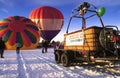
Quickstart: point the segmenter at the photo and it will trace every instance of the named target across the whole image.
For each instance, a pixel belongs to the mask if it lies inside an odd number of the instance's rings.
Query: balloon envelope
[[[49,41],[55,37],[60,31],[62,27],[64,22],[64,18],[62,13],[57,9],[49,6],[41,6],[43,7],[36,8],[31,12],[29,18],[33,21],[39,26],[41,33],[41,37],[44,39]]]
[[[102,7],[98,9],[98,14],[99,16],[103,16],[105,13],[105,9],[106,8]]]
[[[0,21],[0,37],[2,37],[5,42],[7,50],[8,49],[16,49],[16,44],[17,42],[21,43],[22,46],[21,49],[31,49],[36,48],[40,39],[40,33],[35,23],[34,23],[29,19],[24,17],[16,16],[9,16],[8,18],[1,20]]]

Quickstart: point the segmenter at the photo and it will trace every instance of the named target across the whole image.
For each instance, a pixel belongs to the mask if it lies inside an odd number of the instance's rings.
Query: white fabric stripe
[[[38,23],[38,19],[32,19],[32,21],[36,23],[41,29],[42,30],[60,30],[64,22],[63,19],[39,19],[40,21],[40,23]],[[44,27],[43,28],[43,26],[44,26]]]

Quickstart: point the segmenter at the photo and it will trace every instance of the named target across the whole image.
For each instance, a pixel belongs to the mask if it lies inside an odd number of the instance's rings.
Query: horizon
[[[49,6],[54,7],[62,12],[64,16],[64,24],[61,30],[57,36],[52,39],[52,40],[59,41],[63,40],[63,37],[66,31],[68,23],[71,13],[72,9],[79,5],[80,4],[85,1],[86,2],[88,2],[96,6],[97,8],[104,7],[106,8],[106,12],[104,16],[102,16],[102,19],[105,25],[115,25],[119,27],[120,30],[120,17],[119,19],[120,15],[120,9],[119,11],[120,4],[120,0],[114,0],[116,1],[110,0],[96,0],[98,1],[94,0],[68,0],[70,1],[66,0],[65,1],[63,0],[43,0],[45,1],[41,0],[37,1],[31,0],[23,0],[25,1],[17,0],[10,0],[12,1],[6,0],[0,0],[1,7],[0,8],[0,19],[4,19],[8,17],[9,16],[24,16],[28,18],[29,18],[29,15],[33,9],[43,6]],[[73,31],[76,30],[81,29],[81,26],[82,25],[75,23],[80,21],[74,21],[76,22],[72,22],[69,31]],[[102,26],[98,23],[94,17],[92,20],[88,20],[87,27],[92,26]],[[22,5],[22,6],[20,5],[21,3]]]

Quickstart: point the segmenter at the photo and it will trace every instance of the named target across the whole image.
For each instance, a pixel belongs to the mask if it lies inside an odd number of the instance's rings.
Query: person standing
[[[18,41],[16,44],[16,53],[19,54],[20,53],[20,49],[21,45]]]
[[[51,45],[54,49],[55,52],[56,48],[57,45],[55,41],[52,41]]]
[[[45,51],[46,53],[47,51],[49,42],[48,42],[46,39],[44,43]]]
[[[5,58],[3,56],[5,47],[5,43],[2,39],[2,37],[0,37],[0,50],[1,58]]]
[[[45,45],[44,44],[45,42],[46,41],[42,40],[42,53],[44,53],[44,49]]]
[[[47,51],[48,45],[48,41],[46,40],[42,40],[42,45],[43,49],[42,47],[42,53],[48,52]]]

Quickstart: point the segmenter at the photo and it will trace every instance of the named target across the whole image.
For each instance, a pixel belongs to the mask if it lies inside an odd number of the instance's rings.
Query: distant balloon
[[[105,13],[105,9],[106,8],[102,7],[98,9],[98,14],[99,16],[103,16]]]
[[[62,27],[64,22],[64,18],[62,13],[57,9],[49,6],[41,6],[43,7],[36,8],[31,12],[29,18],[38,25],[41,31],[41,37],[46,40],[51,41],[60,31]]]
[[[5,42],[7,50],[8,49],[16,49],[16,42],[20,42],[22,44],[21,49],[31,49],[36,48],[40,39],[40,33],[37,26],[36,25],[36,24],[29,19],[24,17],[16,16],[9,16],[8,18],[1,20],[0,21],[0,37],[2,37]]]

